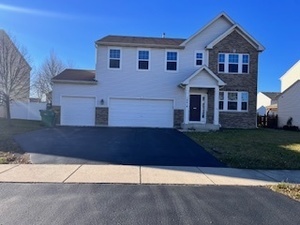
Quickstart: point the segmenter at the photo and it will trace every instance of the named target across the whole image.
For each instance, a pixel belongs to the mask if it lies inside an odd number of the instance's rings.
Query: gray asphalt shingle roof
[[[187,39],[175,38],[166,38],[146,37],[125,36],[121,36],[109,35],[105,37],[95,42],[97,43],[95,44],[102,45],[111,45],[115,44],[122,45],[134,46],[155,47],[166,47],[181,48],[180,45]]]
[[[275,100],[279,97],[280,93],[281,92],[261,92],[272,100]]]
[[[95,70],[91,70],[73,69],[66,69],[52,79],[54,81],[92,81],[90,82],[96,81],[95,78]]]

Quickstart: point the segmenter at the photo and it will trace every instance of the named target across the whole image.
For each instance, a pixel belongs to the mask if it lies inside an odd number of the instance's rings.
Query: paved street
[[[136,165],[178,166],[191,166],[220,167],[225,166],[192,140],[182,133],[174,129],[136,128],[89,127],[56,127],[30,132],[16,136],[15,139],[26,152],[30,153],[32,163],[37,164],[101,164]]]
[[[190,186],[122,185],[71,184],[0,184],[0,212],[1,224],[10,225],[17,225],[53,224],[57,225],[66,224],[82,225],[87,224],[131,224],[161,224],[165,225],[190,224],[252,225],[263,224],[279,225],[286,224],[299,224],[300,218],[300,203],[262,187],[240,187],[208,186],[194,187]]]

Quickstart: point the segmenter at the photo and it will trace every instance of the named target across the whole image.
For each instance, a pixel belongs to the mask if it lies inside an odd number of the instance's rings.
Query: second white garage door
[[[89,97],[62,97],[61,100],[61,125],[82,126],[94,126],[95,124],[95,98]]]
[[[154,127],[169,128],[173,127],[173,101],[171,100],[134,99],[127,99],[111,98],[109,106],[109,126],[117,126],[140,127]]]

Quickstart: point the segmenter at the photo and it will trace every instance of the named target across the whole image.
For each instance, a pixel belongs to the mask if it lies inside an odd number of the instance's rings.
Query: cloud
[[[59,18],[72,19],[72,16],[66,14],[53,12],[49,11],[34,9],[29,8],[12,6],[13,5],[0,4],[0,11],[6,11],[18,13],[27,14],[38,16],[51,17]]]

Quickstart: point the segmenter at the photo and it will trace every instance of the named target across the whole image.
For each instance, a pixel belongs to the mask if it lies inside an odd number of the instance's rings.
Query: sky
[[[263,45],[267,49],[259,55],[259,68],[258,91],[280,91],[280,77],[300,59],[300,0],[172,0],[152,0],[148,1],[134,0],[84,0],[53,0],[49,1],[33,0],[0,0],[0,29],[3,29],[11,35],[15,37],[18,42],[27,49],[31,59],[30,65],[35,69],[54,51],[59,58],[78,69],[95,69],[95,41],[107,35],[118,35],[160,37],[164,32],[168,38],[188,38],[204,26],[222,12],[224,12]]]

